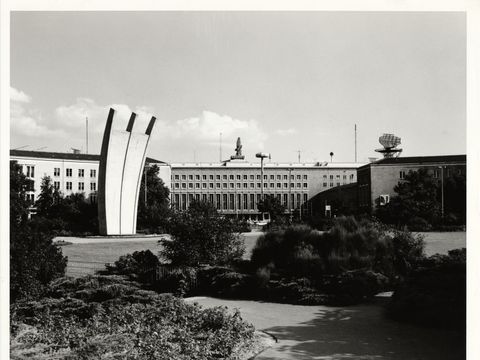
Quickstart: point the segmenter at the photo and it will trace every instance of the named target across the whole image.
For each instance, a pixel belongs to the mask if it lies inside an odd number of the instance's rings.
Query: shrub
[[[194,201],[187,211],[177,212],[171,216],[167,230],[171,235],[171,239],[161,240],[162,248],[161,255],[175,266],[223,265],[229,264],[236,260],[241,259],[245,248],[244,244],[236,232],[237,226],[230,220],[221,216],[217,211],[210,203]]]
[[[466,249],[451,250],[448,255],[435,255],[422,261],[417,269],[409,274],[404,283],[398,285],[395,291],[388,308],[389,315],[394,319],[416,323],[421,325],[453,328],[464,330],[466,319]]]
[[[112,265],[106,264],[106,270],[101,273],[112,274],[126,275],[135,280],[145,283],[151,281],[157,267],[160,263],[158,257],[153,254],[149,249],[144,251],[135,251],[134,253],[122,256]]]
[[[98,359],[102,358],[121,359],[194,359],[205,360],[215,358],[236,358],[242,346],[252,341],[254,330],[252,326],[244,322],[238,312],[232,313],[223,308],[202,309],[197,305],[188,304],[169,295],[159,295],[139,289],[134,283],[118,277],[91,276],[80,280],[61,279],[52,285],[52,292],[57,295],[62,294],[68,298],[44,298],[36,302],[19,302],[11,307],[11,359],[33,358],[54,359]],[[100,302],[92,302],[92,297],[81,300],[74,297],[81,291],[95,290],[108,292],[112,288],[123,289],[129,285],[130,291],[120,291],[115,300],[95,299]]]

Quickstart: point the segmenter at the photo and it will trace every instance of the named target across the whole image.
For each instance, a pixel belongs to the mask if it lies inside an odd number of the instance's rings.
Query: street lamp
[[[439,166],[439,167],[441,170],[441,214],[442,220],[444,217],[444,167],[446,166]]]
[[[261,159],[261,199],[263,202],[264,198],[264,177],[263,172],[264,174],[263,162],[265,158],[267,158],[271,159],[271,155],[270,153],[266,153],[260,152],[256,154],[256,157]]]

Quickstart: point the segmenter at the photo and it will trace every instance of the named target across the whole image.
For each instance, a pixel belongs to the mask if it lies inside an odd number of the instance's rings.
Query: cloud
[[[125,104],[97,104],[93,99],[82,97],[77,98],[73,103],[59,106],[52,110],[52,115],[44,117],[42,113],[32,107],[32,98],[25,93],[16,90],[11,103],[12,112],[11,121],[12,134],[19,145],[30,144],[37,146],[48,146],[47,150],[54,151],[69,151],[71,147],[86,149],[86,117],[88,117],[89,133],[89,153],[99,153],[106,119],[110,107],[116,110],[113,125],[114,129],[124,130],[133,110],[137,115],[133,131],[144,132],[155,109],[147,106],[139,106],[132,108]],[[193,160],[193,151],[198,155],[197,161],[217,161],[221,132],[224,151],[223,158],[227,158],[234,153],[235,144],[237,137],[241,137],[245,155],[252,157],[255,152],[263,149],[268,135],[261,127],[258,121],[251,119],[238,119],[228,115],[221,115],[214,112],[205,110],[196,116],[180,119],[157,119],[150,143],[149,156],[176,162]]]
[[[281,136],[285,136],[297,133],[297,130],[293,128],[289,128],[287,129],[278,129],[274,132],[277,134]]]
[[[16,88],[10,87],[10,98],[11,102],[20,103],[18,102],[24,103],[28,103],[31,101],[31,97],[22,91],[17,90]]]

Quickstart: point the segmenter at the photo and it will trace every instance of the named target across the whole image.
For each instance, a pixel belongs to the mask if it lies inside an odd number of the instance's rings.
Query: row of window
[[[249,176],[245,174],[243,175],[232,175],[234,174],[228,175],[224,174],[222,176],[218,174],[214,176],[213,174],[207,175],[205,174],[201,176],[199,174],[193,175],[188,175],[188,180],[207,180],[207,177],[210,181],[215,179],[218,180],[224,179],[222,180],[249,180],[247,179],[253,180],[258,179],[256,180],[261,180],[261,175],[251,175]],[[268,180],[270,177],[270,180],[288,180],[288,175],[264,175],[264,180]],[[291,180],[301,180],[303,177],[303,180],[308,180],[308,175],[294,175],[290,175]],[[184,175],[174,174],[174,180],[187,180],[187,175],[183,174]]]
[[[68,177],[72,177],[73,171],[71,168],[67,168],[66,171],[66,176]],[[96,178],[96,169],[90,169],[90,177],[92,178]],[[54,168],[54,176],[60,176],[60,168]],[[84,169],[78,169],[78,177],[84,177]]]
[[[219,210],[256,210],[261,198],[261,194],[174,194],[174,205],[176,209],[187,209],[189,205],[193,200],[200,201],[207,201],[211,203]],[[298,208],[308,200],[308,195],[298,193],[296,194],[290,194],[290,200],[289,198],[289,194],[276,194],[274,195],[287,209]]]
[[[66,191],[67,190],[73,190],[72,183],[72,182],[67,181],[65,184]],[[80,191],[84,191],[85,189],[85,187],[84,182],[78,182],[78,190]],[[91,182],[93,183],[90,183],[90,190],[92,191],[96,191],[97,189],[96,183],[95,182]],[[60,182],[58,181],[54,181],[54,188],[57,190],[61,189],[60,188]]]
[[[236,187],[234,183],[189,183],[174,183],[174,189],[187,189],[187,187],[190,189],[197,188],[195,189],[220,188],[226,189],[229,188],[261,188],[261,183],[236,183]],[[282,183],[263,183],[264,188],[282,188]],[[308,183],[290,183],[290,188],[308,188]],[[283,183],[283,188],[289,188],[289,183]]]

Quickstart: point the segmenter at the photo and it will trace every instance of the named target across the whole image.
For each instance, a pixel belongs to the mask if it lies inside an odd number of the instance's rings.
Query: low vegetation
[[[237,359],[254,340],[254,328],[243,320],[238,312],[231,313],[224,308],[203,309],[195,304],[188,304],[170,295],[161,295],[141,289],[138,284],[117,276],[90,276],[73,280],[64,278],[54,281],[49,287],[44,297],[36,301],[19,301],[11,307],[11,359],[41,359],[206,359],[222,358]]]

